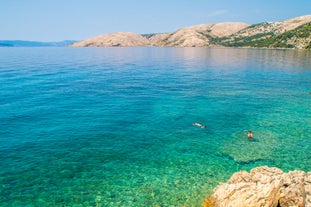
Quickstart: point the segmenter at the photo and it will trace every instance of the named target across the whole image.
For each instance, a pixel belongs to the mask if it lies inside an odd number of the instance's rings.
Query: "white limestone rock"
[[[297,170],[286,173],[277,168],[270,168],[266,166],[262,167],[254,168],[249,173],[245,171],[241,171],[234,174],[232,176],[226,183],[223,183],[214,189],[212,195],[208,196],[202,206],[203,207],[258,207],[258,206],[265,207],[287,207],[291,206],[304,207],[311,207],[311,173],[307,173]]]

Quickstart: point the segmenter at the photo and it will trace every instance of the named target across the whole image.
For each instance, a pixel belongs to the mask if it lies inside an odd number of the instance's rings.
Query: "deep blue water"
[[[151,48],[0,48],[0,206],[109,206],[198,206],[219,182],[226,181],[234,172],[264,165],[280,168],[285,171],[297,169],[311,171],[311,51],[290,50],[178,48]],[[248,141],[246,132],[253,129],[254,139]],[[197,122],[204,124],[206,128],[192,126]]]

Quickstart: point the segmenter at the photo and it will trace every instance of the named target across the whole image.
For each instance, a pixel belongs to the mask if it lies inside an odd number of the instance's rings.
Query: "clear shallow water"
[[[198,206],[217,184],[229,178],[233,172],[263,165],[279,167],[285,171],[297,169],[311,171],[311,128],[311,51],[279,50],[172,48],[0,48],[0,206]],[[251,141],[246,139],[247,129],[253,129],[255,139]],[[204,130],[193,125],[197,121],[207,126]]]

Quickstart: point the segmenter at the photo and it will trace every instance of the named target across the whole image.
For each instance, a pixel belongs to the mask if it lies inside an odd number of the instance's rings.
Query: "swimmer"
[[[252,130],[249,130],[248,133],[247,137],[248,135],[248,139],[252,139],[253,137],[253,135]]]
[[[206,128],[206,126],[199,123],[194,123],[193,126],[196,126],[202,128]]]

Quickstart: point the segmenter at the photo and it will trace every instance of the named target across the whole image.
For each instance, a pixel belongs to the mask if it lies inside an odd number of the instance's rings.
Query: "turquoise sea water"
[[[291,50],[178,48],[0,48],[0,206],[26,207],[35,206],[101,206],[106,207],[129,206],[198,206],[219,182],[226,181],[234,172],[264,165],[279,167],[285,171],[297,169],[311,171],[311,52]],[[248,141],[246,132],[253,129],[254,139]],[[193,127],[194,122],[205,124],[206,128]]]

